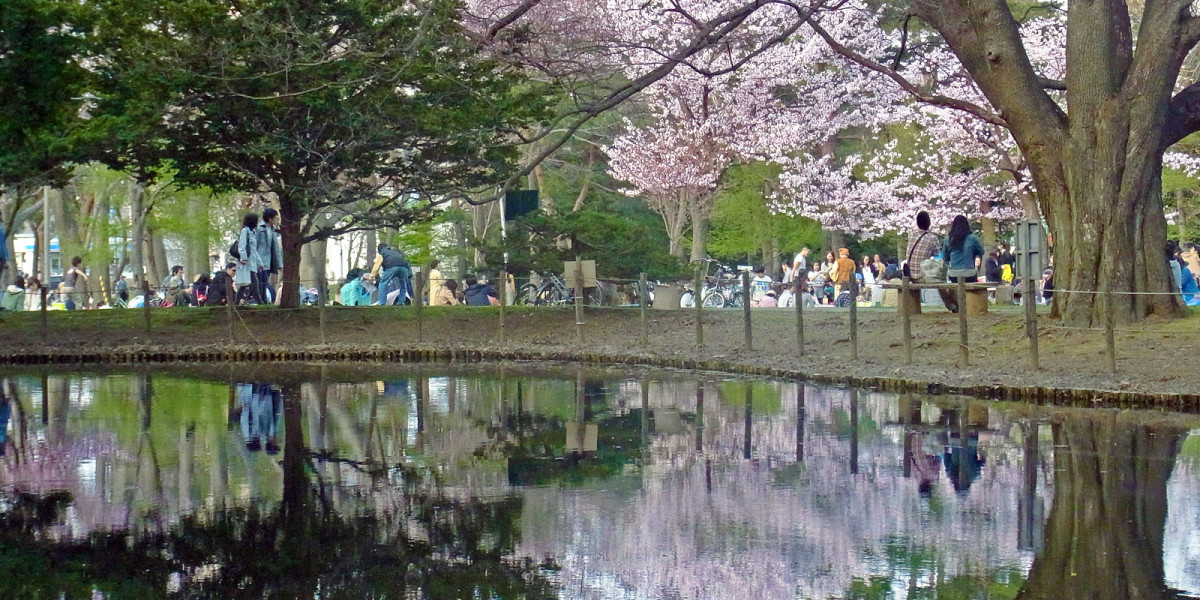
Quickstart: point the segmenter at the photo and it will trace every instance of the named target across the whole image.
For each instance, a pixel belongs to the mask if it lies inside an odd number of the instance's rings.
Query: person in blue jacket
[[[970,232],[970,226],[966,216],[958,215],[952,221],[949,233],[942,246],[942,253],[949,282],[956,283],[961,279],[968,283],[977,281],[979,261],[985,254],[982,244],[978,238]],[[952,312],[958,312],[957,296],[948,290],[939,290],[945,305]]]

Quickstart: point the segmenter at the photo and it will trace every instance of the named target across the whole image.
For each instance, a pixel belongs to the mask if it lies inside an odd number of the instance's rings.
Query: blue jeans
[[[394,283],[398,285],[399,281],[393,282],[401,273],[404,267],[398,266],[396,267],[388,268],[381,271],[377,287],[377,291],[378,295],[376,304],[381,306],[387,304],[387,296],[393,289]],[[403,304],[403,296],[397,298],[397,304]]]

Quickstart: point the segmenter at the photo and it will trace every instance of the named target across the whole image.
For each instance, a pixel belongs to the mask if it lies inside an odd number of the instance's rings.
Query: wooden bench
[[[908,287],[911,292],[906,299],[901,292],[898,304],[898,310],[907,311],[911,314],[921,314],[920,290],[928,289],[945,290],[957,295],[957,284],[951,283],[910,283]],[[965,283],[966,299],[966,310],[968,315],[982,315],[988,313],[988,291],[998,286],[992,283],[976,283]],[[884,290],[902,290],[903,286],[897,283],[885,282],[881,284]]]

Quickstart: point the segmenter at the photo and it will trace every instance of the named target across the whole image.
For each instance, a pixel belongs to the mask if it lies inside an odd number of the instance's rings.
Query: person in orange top
[[[857,269],[855,261],[849,257],[850,253],[846,247],[839,249],[839,257],[835,264],[835,271],[833,280],[837,287],[837,295],[849,290],[849,285],[855,276]]]

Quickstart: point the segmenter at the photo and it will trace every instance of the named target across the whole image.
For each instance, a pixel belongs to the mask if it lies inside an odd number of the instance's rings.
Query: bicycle
[[[744,301],[741,285],[736,272],[715,260],[707,258],[706,265],[705,287],[702,293],[702,304],[706,308],[741,307]],[[680,304],[681,308],[694,308],[694,291],[685,285],[685,290],[681,295]],[[717,268],[715,274],[711,276],[707,275],[707,264],[715,264]]]
[[[574,290],[568,287],[562,277],[554,273],[544,273],[542,277],[541,283],[537,285],[530,283],[523,285],[518,292],[518,296],[524,304],[537,306],[570,304],[574,302]],[[607,296],[602,285],[598,285],[585,291],[585,301],[591,306],[602,306]]]

